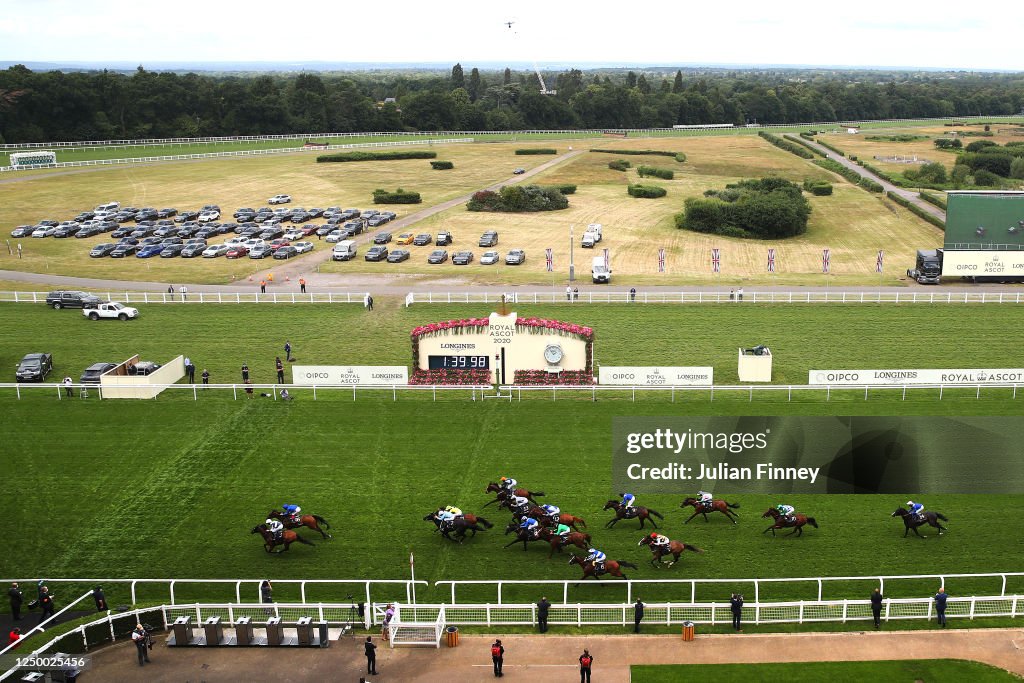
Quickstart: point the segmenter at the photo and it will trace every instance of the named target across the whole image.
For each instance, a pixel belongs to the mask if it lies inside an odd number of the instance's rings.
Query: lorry
[[[596,244],[602,240],[602,225],[597,223],[588,225],[581,239],[581,247],[586,248],[593,248]]]
[[[907,274],[908,278],[914,279],[920,284],[939,284],[942,272],[943,249],[918,249],[917,253],[915,267],[907,270]]]
[[[595,256],[592,261],[592,277],[593,283],[610,283],[612,274],[612,272],[610,268],[606,266],[604,256]]]
[[[124,321],[139,317],[139,312],[136,308],[124,306],[123,304],[116,302],[101,302],[97,304],[85,306],[82,311],[83,315],[91,320],[97,320],[101,318],[114,319],[118,319]]]

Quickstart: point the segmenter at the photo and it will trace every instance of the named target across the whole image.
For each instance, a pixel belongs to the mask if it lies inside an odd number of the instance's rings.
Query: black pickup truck
[[[93,295],[80,291],[65,290],[50,292],[46,298],[46,305],[53,307],[54,309],[69,308],[84,308],[96,305],[100,303],[101,299]]]

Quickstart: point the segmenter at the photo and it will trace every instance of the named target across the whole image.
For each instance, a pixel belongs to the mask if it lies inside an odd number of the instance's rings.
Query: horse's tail
[[[621,567],[625,567],[633,569],[638,569],[637,565],[627,561],[617,560],[617,564]]]
[[[476,516],[477,521],[485,527],[489,529],[493,527],[492,523],[481,516]]]
[[[814,517],[807,517],[807,523],[814,527],[815,528],[819,528],[819,527]]]
[[[541,491],[534,492],[532,491],[528,491],[529,497],[542,497],[546,495],[545,492]]]
[[[576,515],[575,520],[582,528],[586,528],[587,526],[585,520],[582,518],[577,516]]]
[[[330,524],[322,517],[318,515],[312,515],[318,524],[323,525],[326,529],[330,529]]]
[[[740,504],[736,503],[730,503],[726,502],[727,507],[732,509],[736,509],[740,508]]]
[[[937,519],[948,522],[949,520],[947,517],[940,513],[936,512],[935,515]]]
[[[647,508],[649,514],[653,515],[660,519],[664,518],[662,514],[655,510],[650,508]]]
[[[315,544],[310,541],[307,540],[301,536],[297,534],[296,535],[296,540],[301,543],[306,545],[315,546]]]
[[[705,551],[695,546],[688,544],[684,544],[684,548],[687,550],[699,553],[703,553]]]

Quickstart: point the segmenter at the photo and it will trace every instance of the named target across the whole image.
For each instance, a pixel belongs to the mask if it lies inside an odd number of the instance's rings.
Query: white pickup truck
[[[137,318],[140,312],[135,308],[127,307],[120,303],[114,302],[103,302],[83,309],[83,314],[91,320],[97,320],[101,318],[115,318],[121,320],[127,320]]]

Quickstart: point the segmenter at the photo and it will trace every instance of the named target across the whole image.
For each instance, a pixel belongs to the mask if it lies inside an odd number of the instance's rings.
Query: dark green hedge
[[[574,194],[578,187],[574,184],[562,184],[560,185],[549,186],[558,191],[563,195],[567,195]]]
[[[487,190],[476,192],[467,204],[467,210],[472,211],[505,212],[532,212],[567,209],[569,205],[567,198],[555,187],[542,187],[535,185],[511,185],[502,187],[499,192]]]
[[[841,156],[846,156],[845,152],[823,140],[819,139],[816,141],[821,145],[835,153]]]
[[[842,176],[852,183],[861,187],[870,192],[882,193],[884,190],[883,186],[871,179],[861,176],[854,171],[831,159],[819,159],[812,162],[817,165]]]
[[[924,192],[919,192],[919,197],[925,201],[934,205],[943,210],[947,210],[947,203],[939,196]]]
[[[631,167],[631,163],[626,160],[616,160],[608,163],[608,167],[613,170],[621,171],[625,171]]]
[[[556,155],[558,150],[550,148],[528,148],[526,149],[519,149],[515,150],[515,155]]]
[[[897,178],[861,160],[856,160],[858,164],[875,175],[890,183],[901,187],[904,183]]]
[[[757,135],[779,148],[806,159],[813,159],[815,155],[801,146],[760,130]]]
[[[777,239],[803,234],[806,230],[811,207],[798,185],[779,177],[768,177],[758,180],[745,180],[727,186],[725,190],[707,190],[703,198],[689,198],[684,202],[685,212],[676,215],[675,222],[678,228],[727,236],[763,239]]]
[[[685,153],[660,150],[640,150],[606,149],[590,149],[589,152],[623,155],[645,155],[666,156],[675,158],[678,162],[686,162],[686,157]]]
[[[450,161],[431,161],[430,163],[432,168],[435,170],[446,170],[454,168],[454,164]]]
[[[804,140],[787,134],[784,138],[802,146],[809,150],[813,154],[822,157],[827,157],[827,154],[821,151]]]
[[[948,139],[950,138],[939,138],[934,140],[935,147],[939,149],[959,149],[964,146],[959,138]]]
[[[657,198],[665,196],[668,192],[665,188],[658,186],[636,184],[632,184],[627,187],[627,191],[630,196],[637,198]]]
[[[933,215],[915,204],[891,191],[889,191],[886,196],[896,203],[906,208],[916,215],[943,230],[945,229],[945,224],[943,220]]]
[[[425,151],[384,151],[378,152],[353,151],[327,155],[317,156],[317,162],[349,162],[383,160],[422,159],[433,159],[437,157],[437,152]]]
[[[828,196],[833,194],[833,187],[831,183],[824,181],[815,181],[805,180],[803,184],[803,189],[816,196]]]
[[[401,188],[393,192],[382,189],[378,189],[373,192],[373,201],[377,204],[416,204],[421,203],[421,195],[417,192],[409,192],[405,191]]]
[[[667,169],[642,165],[637,168],[638,174],[641,178],[650,176],[668,180],[674,179],[674,171]]]

